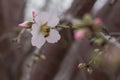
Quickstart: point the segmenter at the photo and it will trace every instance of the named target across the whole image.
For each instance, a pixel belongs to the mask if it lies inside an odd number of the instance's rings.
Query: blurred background
[[[78,19],[82,17],[84,14],[89,13],[94,17],[101,17],[109,33],[116,32],[120,32],[120,0],[0,0],[0,80],[120,80],[120,64],[119,66],[120,59],[119,54],[115,54],[120,52],[119,51],[119,50],[115,48],[109,49],[113,50],[111,52],[107,52],[104,56],[105,64],[107,64],[99,68],[94,70],[92,74],[90,76],[87,72],[79,70],[77,67],[79,63],[83,62],[87,63],[89,61],[89,57],[92,55],[92,51],[94,47],[90,45],[88,40],[82,41],[83,42],[78,42],[73,39],[73,31],[69,29],[61,29],[60,33],[62,37],[60,41],[56,44],[52,44],[46,43],[38,53],[43,54],[45,55],[47,59],[45,60],[41,60],[41,59],[32,67],[32,71],[29,79],[26,78],[24,67],[26,61],[35,51],[35,47],[31,46],[31,36],[32,35],[27,32],[25,32],[21,39],[21,43],[19,44],[16,43],[12,41],[19,33],[18,26],[18,24],[24,21],[25,20],[31,20],[32,16],[32,11],[48,11],[56,13],[60,16],[61,22],[59,23],[69,25],[71,26],[74,19]],[[113,60],[117,60],[117,64],[113,62]],[[107,54],[110,53],[112,54]],[[114,65],[116,66],[111,66]]]

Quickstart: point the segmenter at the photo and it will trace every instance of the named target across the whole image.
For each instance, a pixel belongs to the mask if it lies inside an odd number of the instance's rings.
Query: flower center
[[[46,23],[40,26],[40,32],[42,32],[44,36],[44,37],[48,37],[50,34],[50,26],[49,28],[47,21]]]

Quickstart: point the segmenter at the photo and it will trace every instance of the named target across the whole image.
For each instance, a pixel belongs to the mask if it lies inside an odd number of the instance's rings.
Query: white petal
[[[45,12],[42,12],[38,13],[38,14],[35,19],[36,23],[38,23],[39,26],[39,22],[41,24],[46,24],[44,23],[48,22],[49,18],[49,13]]]
[[[59,24],[60,19],[59,19],[57,15],[52,13],[49,13],[49,15],[48,26],[53,27],[54,27],[58,24]]]
[[[50,34],[47,38],[46,36],[46,40],[50,43],[55,43],[59,40],[60,40],[61,37],[58,31],[54,30],[52,30],[51,29]]]
[[[37,24],[33,24],[31,32],[32,36],[37,36],[39,34],[40,28]]]
[[[36,23],[44,24],[47,22],[48,22],[48,26],[53,27],[54,27],[58,24],[60,20],[57,15],[50,12],[41,12],[37,15],[39,16],[36,16]],[[40,24],[38,24],[38,25],[39,25]]]
[[[36,36],[33,35],[31,42],[32,42],[32,45],[38,47],[36,48],[41,48],[44,44],[46,40],[45,39],[43,35],[41,34],[39,34]]]

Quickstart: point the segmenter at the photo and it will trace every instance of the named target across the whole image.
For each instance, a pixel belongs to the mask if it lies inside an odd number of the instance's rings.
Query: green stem
[[[72,28],[70,26],[62,25],[57,25],[57,27],[64,28]]]

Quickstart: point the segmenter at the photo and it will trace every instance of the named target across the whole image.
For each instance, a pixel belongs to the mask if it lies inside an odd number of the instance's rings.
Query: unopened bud
[[[100,25],[103,23],[101,18],[96,18],[94,22],[95,24]]]
[[[74,35],[75,40],[81,40],[85,38],[85,31],[83,30],[78,30],[80,31],[76,31]]]
[[[93,23],[93,28],[96,32],[96,30],[100,30],[102,27],[101,28],[103,21],[102,23],[102,19],[100,18],[96,18]]]
[[[24,28],[28,28],[28,29],[32,27],[33,23],[33,22],[26,21],[18,25],[19,27]]]
[[[83,18],[83,20],[85,23],[86,24],[91,24],[93,21],[92,17],[90,16],[92,15],[86,14],[85,14]]]
[[[90,36],[91,34],[89,29],[85,28],[75,31],[74,36],[75,40],[82,40]]]
[[[104,39],[100,38],[98,39],[97,39],[94,41],[95,45],[100,46],[104,43]]]
[[[37,62],[39,61],[39,57],[38,56],[34,56],[34,61]]]
[[[40,56],[41,59],[46,60],[46,56],[42,54]]]
[[[101,50],[99,49],[94,49],[94,52],[99,52]]]
[[[87,72],[90,74],[94,73],[93,72],[92,68],[87,68]]]
[[[85,63],[81,63],[78,65],[78,69],[79,68],[82,70],[86,69],[86,64]]]

